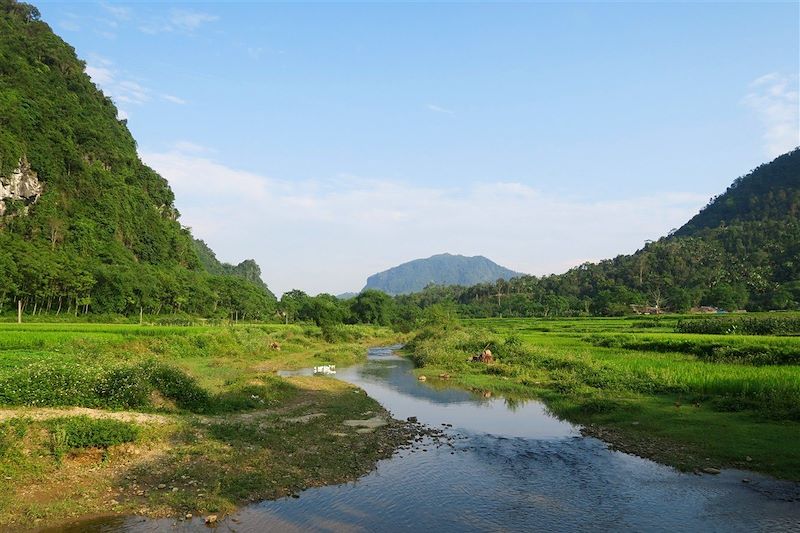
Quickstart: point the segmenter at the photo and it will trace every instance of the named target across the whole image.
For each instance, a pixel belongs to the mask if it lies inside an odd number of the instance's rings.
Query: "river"
[[[376,470],[353,483],[310,489],[296,497],[250,505],[220,523],[221,531],[521,531],[800,531],[800,484],[778,481],[750,472],[724,470],[719,476],[686,474],[653,462],[609,449],[607,445],[596,439],[581,436],[578,427],[551,416],[543,404],[535,401],[521,402],[479,395],[457,388],[441,388],[419,382],[411,372],[413,363],[394,354],[391,348],[371,349],[366,363],[339,370],[337,377],[362,388],[398,418],[417,417],[419,421],[452,434],[452,446],[437,446],[427,440],[397,451],[392,458],[379,462]],[[82,524],[96,531],[152,531],[167,528],[179,531],[204,530],[198,519],[191,522],[122,518]],[[310,369],[283,374],[310,374]]]

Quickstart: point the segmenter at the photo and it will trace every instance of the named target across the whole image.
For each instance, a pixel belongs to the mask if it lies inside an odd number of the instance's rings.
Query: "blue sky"
[[[560,272],[582,262],[628,253],[679,225],[738,176],[799,144],[798,73],[800,58],[800,10],[797,3],[413,3],[241,3],[39,2],[43,17],[86,60],[90,76],[116,102],[138,142],[142,158],[171,181],[184,222],[229,262],[252,256],[261,264],[266,282],[279,293],[297,287],[313,293],[359,290],[369,274],[411,259],[443,252],[484,255],[512,269],[538,274]]]

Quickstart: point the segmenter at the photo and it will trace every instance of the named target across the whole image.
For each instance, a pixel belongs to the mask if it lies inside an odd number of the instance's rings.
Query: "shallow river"
[[[800,485],[780,482],[748,472],[725,470],[719,476],[684,474],[652,462],[608,449],[600,440],[581,437],[577,427],[552,417],[540,402],[513,402],[498,398],[486,398],[457,388],[439,389],[418,381],[411,372],[412,362],[394,355],[390,348],[371,349],[367,363],[339,370],[337,378],[359,386],[390,410],[395,418],[417,417],[420,422],[439,428],[452,423],[453,447],[420,443],[417,448],[400,450],[390,459],[381,461],[375,471],[354,483],[306,490],[298,499],[288,498],[249,506],[219,524],[219,531],[414,531],[800,531]],[[191,523],[135,518],[122,518],[79,524],[80,530],[111,531],[206,530],[198,518]]]

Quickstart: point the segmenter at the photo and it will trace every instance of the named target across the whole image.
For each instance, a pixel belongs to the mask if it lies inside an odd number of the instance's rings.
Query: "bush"
[[[94,387],[94,391],[101,403],[106,406],[130,408],[149,405],[149,397],[152,387],[146,376],[139,367],[131,366],[120,366],[109,370],[99,375]]]
[[[64,362],[42,361],[7,371],[0,375],[0,405],[53,406],[73,406],[119,408],[142,408],[150,405],[150,394],[155,390],[174,402],[178,407],[192,411],[203,411],[207,409],[210,401],[208,393],[198,385],[195,379],[178,368],[152,361],[133,365],[98,366]]]
[[[209,394],[203,388],[199,386],[194,378],[177,368],[162,364],[150,362],[141,366],[150,384],[165,397],[175,402],[178,407],[192,411],[204,411],[208,409],[210,402]]]
[[[329,343],[341,343],[354,341],[356,337],[356,333],[343,324],[332,324],[324,323],[321,325],[322,335],[325,341]]]
[[[111,419],[93,419],[87,416],[77,416],[54,419],[48,422],[47,426],[50,432],[50,438],[51,450],[55,456],[59,458],[69,451],[75,449],[99,448],[104,449],[123,443],[134,442],[138,439],[140,432],[139,428],[134,424]]]

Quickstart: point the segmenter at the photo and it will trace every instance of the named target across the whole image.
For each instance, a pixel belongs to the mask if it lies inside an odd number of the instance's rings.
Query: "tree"
[[[385,326],[390,324],[393,317],[394,307],[394,302],[390,296],[380,291],[374,290],[366,290],[355,297],[351,306],[351,311],[353,319],[358,322]]]

